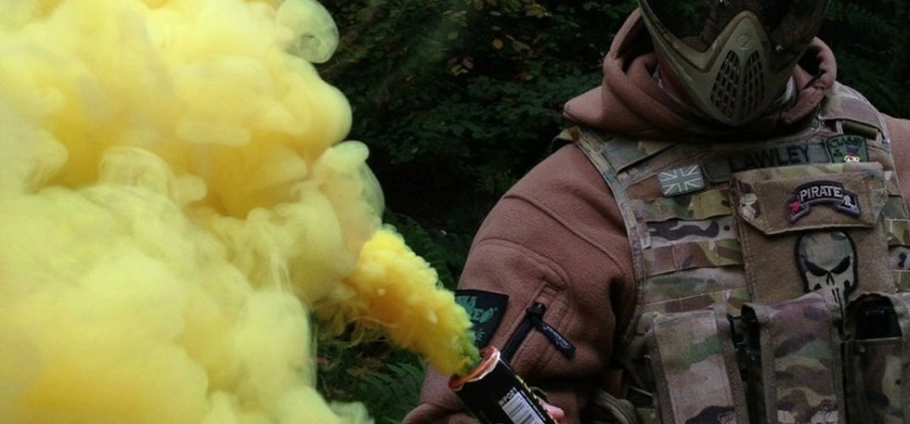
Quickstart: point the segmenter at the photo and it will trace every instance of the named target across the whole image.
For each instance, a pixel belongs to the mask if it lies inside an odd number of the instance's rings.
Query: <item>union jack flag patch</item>
[[[658,177],[662,192],[664,197],[670,197],[699,191],[705,188],[705,181],[699,165],[693,165],[661,172]]]

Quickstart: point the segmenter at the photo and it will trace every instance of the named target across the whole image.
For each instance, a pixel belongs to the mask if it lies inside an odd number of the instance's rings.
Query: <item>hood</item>
[[[793,76],[796,87],[796,100],[785,109],[774,111],[745,126],[733,128],[699,118],[667,94],[657,83],[653,76],[657,66],[657,60],[639,10],[635,10],[630,16],[615,37],[610,49],[603,62],[603,80],[601,85],[570,100],[564,107],[564,115],[574,123],[599,129],[612,133],[651,139],[697,140],[701,141],[722,139],[728,141],[759,138],[782,132],[804,123],[816,113],[824,96],[825,91],[832,87],[836,78],[836,61],[830,48],[817,38],[812,41],[799,66],[795,68]]]

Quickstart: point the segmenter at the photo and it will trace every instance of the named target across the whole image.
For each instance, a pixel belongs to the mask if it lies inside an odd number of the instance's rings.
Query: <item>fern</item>
[[[370,400],[369,404],[377,411],[381,412],[383,422],[392,424],[400,423],[404,416],[418,404],[420,391],[424,375],[424,367],[420,364],[415,362],[389,363],[382,372],[362,377],[360,384],[362,393],[369,394]]]
[[[425,368],[424,360],[413,354],[382,341],[353,345],[343,337],[339,339],[323,340],[318,346],[318,389],[328,400],[346,402],[362,402],[377,424],[400,423],[404,416],[417,406]]]

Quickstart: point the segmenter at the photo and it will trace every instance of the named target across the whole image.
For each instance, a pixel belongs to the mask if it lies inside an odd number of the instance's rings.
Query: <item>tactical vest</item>
[[[878,112],[864,97],[846,86],[837,85],[828,92],[815,122],[797,134],[747,143],[677,143],[634,140],[574,127],[571,138],[597,167],[612,190],[625,221],[636,274],[637,304],[633,321],[616,351],[629,387],[612,407],[620,422],[668,423],[910,423],[910,292],[910,259],[910,225],[891,156],[886,125]]]

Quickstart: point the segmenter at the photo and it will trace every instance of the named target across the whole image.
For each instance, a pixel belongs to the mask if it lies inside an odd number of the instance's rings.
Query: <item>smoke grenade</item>
[[[472,412],[482,424],[557,424],[556,420],[546,411],[540,400],[500,356],[500,351],[493,346],[481,350],[482,361],[465,376],[452,376],[449,381],[449,386]]]

